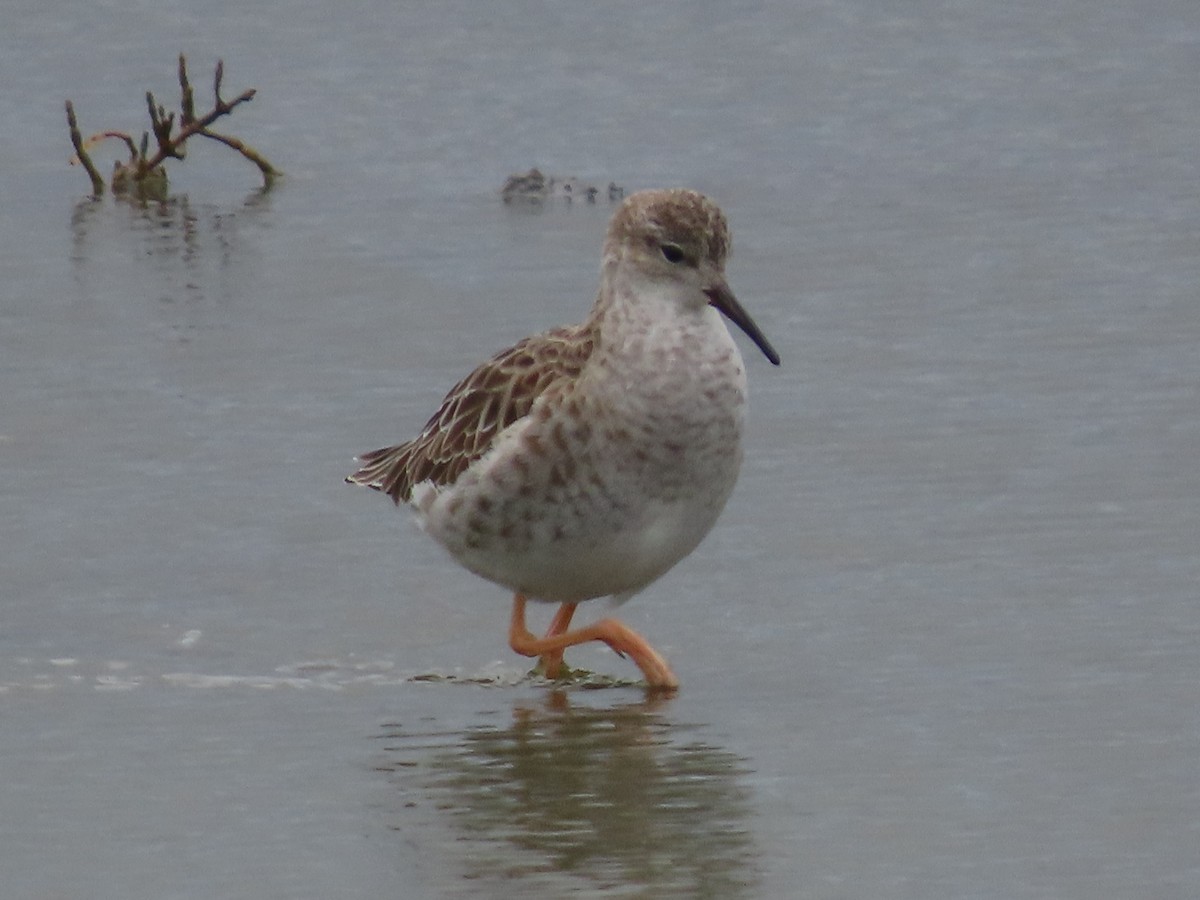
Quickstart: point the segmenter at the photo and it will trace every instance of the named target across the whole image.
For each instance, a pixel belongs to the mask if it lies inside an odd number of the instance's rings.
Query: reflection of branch
[[[176,113],[168,111],[156,101],[152,92],[146,92],[146,102],[151,124],[151,131],[143,134],[140,148],[135,147],[132,138],[122,132],[104,132],[97,137],[118,137],[124,139],[131,149],[131,159],[128,166],[117,165],[113,178],[114,193],[131,185],[140,189],[145,182],[159,182],[159,186],[165,193],[165,171],[161,165],[169,158],[184,160],[186,153],[185,142],[192,136],[199,135],[213,139],[236,150],[258,167],[268,188],[280,173],[260,154],[237,138],[209,131],[209,127],[221,117],[229,115],[236,107],[253,99],[256,93],[255,89],[248,89],[230,101],[222,99],[223,62],[219,60],[216,65],[213,84],[214,104],[212,109],[197,118],[195,111],[194,93],[187,74],[185,56],[180,53],[178,68],[181,99],[177,133],[171,134],[176,125]],[[72,140],[80,160],[88,170],[96,195],[103,192],[104,183],[85,151],[85,144],[79,137],[71,104],[67,102],[68,120],[72,130]],[[152,132],[158,149],[153,155],[149,154],[149,137]]]
[[[78,127],[73,105],[70,100],[66,100],[65,107],[71,140],[76,152],[76,157],[84,167],[91,181],[94,196],[99,197],[103,195],[105,184],[103,179],[84,148],[82,138]]]

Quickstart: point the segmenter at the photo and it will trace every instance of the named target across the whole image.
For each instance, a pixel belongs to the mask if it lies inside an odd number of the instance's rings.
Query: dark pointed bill
[[[780,358],[778,354],[750,316],[741,305],[727,285],[722,282],[706,290],[711,305],[723,314],[743,331],[758,347],[772,364],[780,366]]]

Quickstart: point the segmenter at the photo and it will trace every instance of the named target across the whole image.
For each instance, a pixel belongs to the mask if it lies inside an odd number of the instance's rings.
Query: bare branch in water
[[[239,139],[234,137],[221,134],[206,129],[199,133],[203,136],[215,140],[239,152],[261,170],[265,185],[269,185],[283,173],[274,168],[267,159],[256,150]]]
[[[163,164],[168,159],[184,159],[186,155],[185,141],[194,136],[201,135],[224,144],[237,151],[258,167],[268,188],[281,173],[257,151],[237,138],[208,130],[221,117],[230,115],[235,108],[254,99],[255,89],[248,89],[229,102],[221,97],[224,68],[221,59],[216,64],[213,81],[214,106],[203,115],[197,116],[193,89],[188,78],[185,55],[179,54],[178,77],[181,93],[179,117],[157,102],[151,92],[146,92],[146,104],[152,130],[143,133],[140,148],[135,146],[132,138],[125,132],[106,131],[84,142],[79,134],[72,105],[68,100],[66,106],[72,141],[78,159],[88,172],[95,196],[103,193],[104,181],[86,151],[87,145],[106,137],[121,138],[130,149],[131,159],[127,165],[116,163],[112,183],[114,193],[131,189],[136,191],[149,180],[155,184],[155,193],[162,192],[165,196],[166,174]],[[153,155],[148,152],[151,133],[157,148]]]
[[[72,102],[67,99],[65,106],[71,140],[76,152],[76,158],[83,166],[92,182],[93,196],[98,197],[103,195],[105,187],[105,182],[87,153],[84,146],[77,122]]]
[[[194,101],[194,93],[187,76],[185,55],[179,54],[178,74],[181,90],[181,109],[180,122],[181,126],[186,126],[195,120]]]

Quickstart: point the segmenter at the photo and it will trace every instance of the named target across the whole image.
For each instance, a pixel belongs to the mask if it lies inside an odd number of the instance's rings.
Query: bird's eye
[[[666,260],[672,263],[678,263],[684,261],[685,255],[681,247],[673,243],[663,243],[660,248],[663,255]]]

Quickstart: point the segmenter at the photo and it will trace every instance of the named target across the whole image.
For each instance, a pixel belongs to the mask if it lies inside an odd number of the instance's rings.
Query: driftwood
[[[117,139],[124,142],[129,152],[128,162],[115,162],[110,185],[114,194],[132,193],[140,198],[162,199],[166,197],[167,177],[164,163],[169,159],[184,159],[186,154],[185,141],[197,135],[217,141],[235,150],[258,167],[267,188],[282,173],[253,148],[237,138],[211,130],[211,126],[219,119],[230,114],[236,107],[253,99],[257,91],[250,88],[228,102],[222,98],[223,61],[217,60],[213,84],[214,106],[198,117],[195,111],[194,94],[188,77],[185,56],[180,54],[178,66],[181,100],[179,113],[169,112],[157,102],[150,91],[145,94],[152,130],[142,133],[139,145],[127,132],[102,130],[83,141],[72,103],[67,99],[65,106],[71,140],[76,154],[71,162],[81,164],[90,178],[94,196],[102,196],[106,183],[88,154],[88,149],[107,139]],[[155,151],[150,153],[150,134],[155,140]]]

